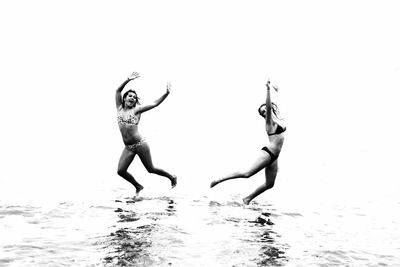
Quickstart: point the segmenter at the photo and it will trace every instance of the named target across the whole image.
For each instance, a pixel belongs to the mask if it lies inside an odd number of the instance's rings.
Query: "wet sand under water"
[[[301,212],[295,209],[255,201],[247,206],[235,201],[242,198],[235,195],[224,201],[211,199],[207,196],[192,197],[187,195],[132,198],[121,195],[97,205],[82,203],[59,203],[54,206],[0,205],[0,224],[2,231],[0,266],[393,266],[400,261],[399,245],[398,220],[386,220],[384,228],[377,217],[371,218],[369,214],[356,207],[321,207]]]

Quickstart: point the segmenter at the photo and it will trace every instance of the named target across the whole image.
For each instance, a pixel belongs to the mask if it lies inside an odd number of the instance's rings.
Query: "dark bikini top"
[[[282,126],[278,124],[278,125],[275,132],[273,133],[268,133],[268,136],[281,134],[282,133],[286,131],[286,127],[283,128]]]

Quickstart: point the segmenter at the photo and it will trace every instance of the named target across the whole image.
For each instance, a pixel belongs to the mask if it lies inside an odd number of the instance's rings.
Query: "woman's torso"
[[[282,124],[275,121],[274,123],[273,130],[272,128],[270,132],[267,132],[267,137],[268,142],[267,146],[271,151],[273,153],[278,156],[282,148],[284,142],[285,136],[286,127],[282,125]]]
[[[134,144],[140,141],[142,138],[138,130],[138,126],[140,119],[141,114],[136,114],[135,110],[137,110],[135,108],[127,109],[123,109],[122,107],[118,109],[117,118],[118,123],[121,134],[125,145],[129,145]]]

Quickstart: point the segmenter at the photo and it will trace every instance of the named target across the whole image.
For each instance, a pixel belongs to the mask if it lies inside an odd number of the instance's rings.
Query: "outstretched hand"
[[[266,84],[267,90],[270,90],[270,80],[268,77]]]
[[[129,80],[133,80],[140,77],[140,74],[138,72],[134,72],[129,76],[128,77]]]
[[[171,83],[169,82],[167,82],[166,91],[167,94],[169,94],[171,90]]]
[[[271,86],[270,82],[270,79],[268,79],[266,84],[267,90],[270,90],[270,84]],[[279,89],[276,85],[272,85],[272,87],[277,93],[279,90]]]

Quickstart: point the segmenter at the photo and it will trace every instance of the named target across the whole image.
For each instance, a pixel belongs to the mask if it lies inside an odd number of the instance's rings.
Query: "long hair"
[[[126,96],[130,93],[134,93],[136,97],[136,101],[134,106],[135,108],[137,104],[140,104],[139,100],[140,100],[135,90],[130,89],[128,90],[123,94],[122,99],[122,107],[125,108],[125,100]]]
[[[276,104],[272,102],[271,105],[271,109],[276,118],[279,118],[277,119],[281,120],[284,119],[280,117],[280,112],[277,105]],[[263,116],[261,112],[262,108],[267,105],[265,103],[261,105],[258,109],[258,111],[261,116]]]

